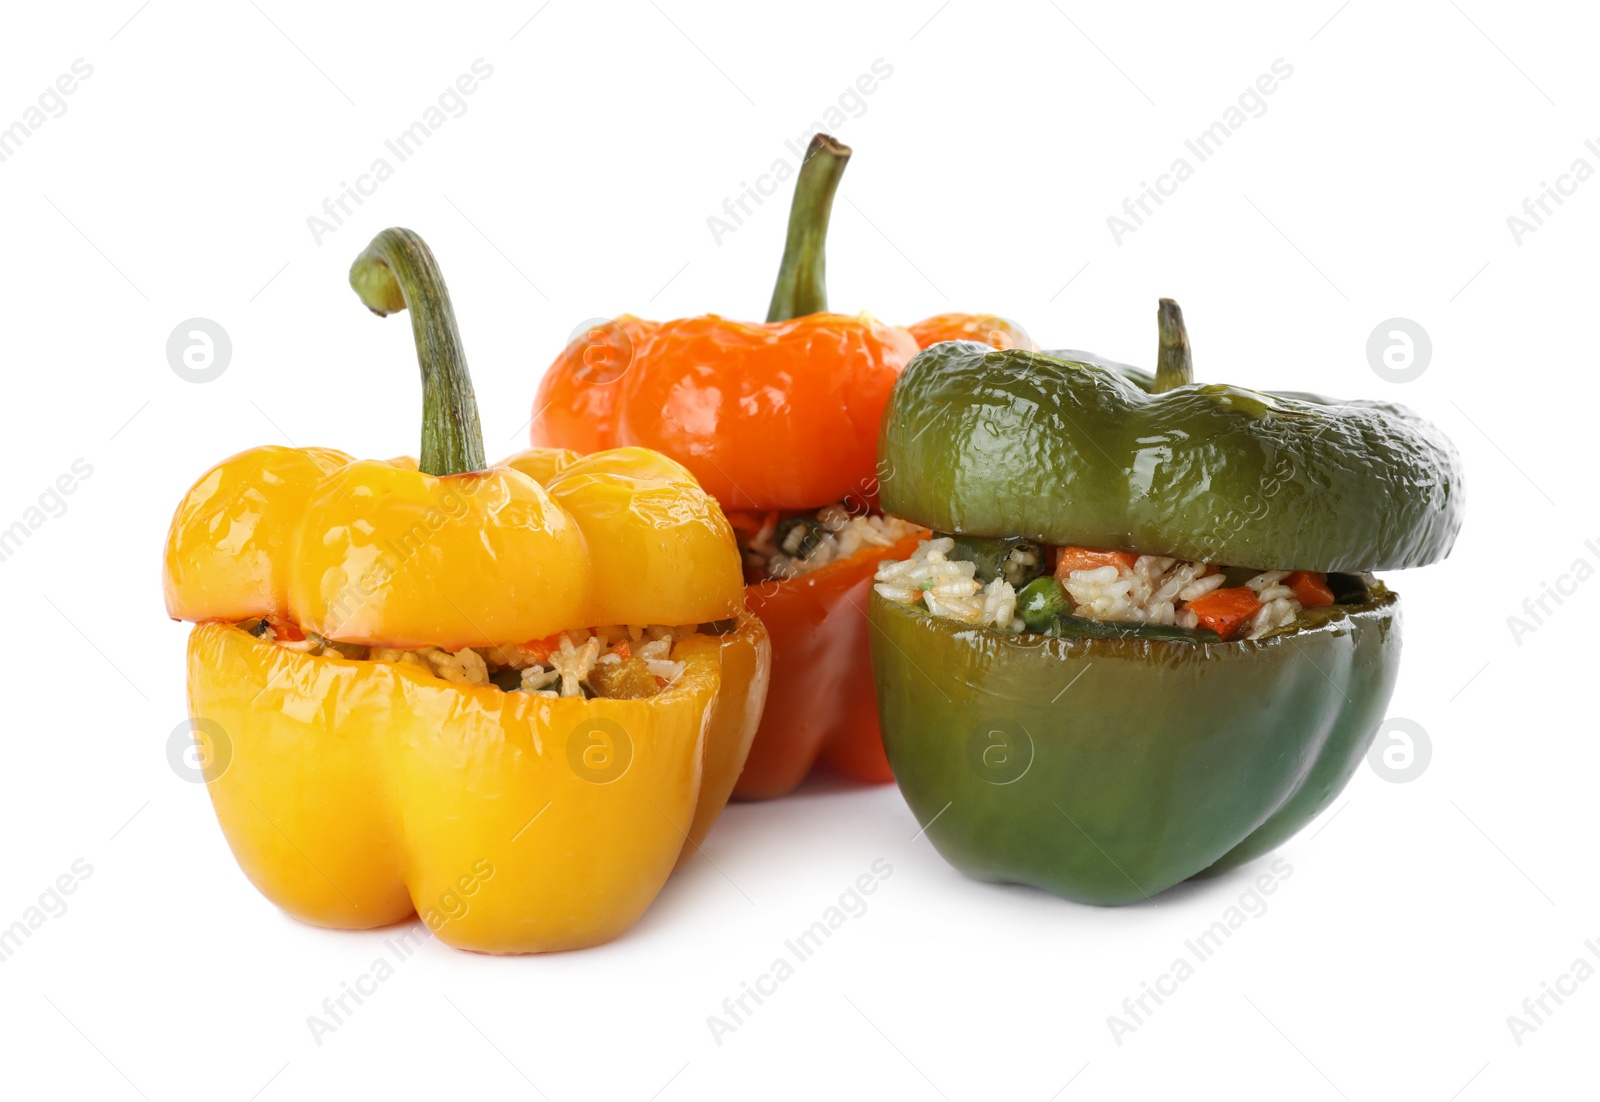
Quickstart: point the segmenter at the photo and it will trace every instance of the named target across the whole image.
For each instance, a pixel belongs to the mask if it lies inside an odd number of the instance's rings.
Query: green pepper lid
[[[940,531],[995,538],[1021,537],[1051,544],[1126,550],[1255,568],[1353,572],[1421,566],[1447,556],[1462,522],[1464,502],[1460,458],[1445,434],[1401,405],[1366,401],[1337,402],[1307,394],[1260,392],[1218,384],[1175,383],[1172,364],[1187,369],[1188,345],[1176,307],[1165,303],[1162,318],[1164,378],[1080,352],[1032,352],[963,341],[935,344],[910,361],[894,388],[879,433],[879,490],[883,510]]]

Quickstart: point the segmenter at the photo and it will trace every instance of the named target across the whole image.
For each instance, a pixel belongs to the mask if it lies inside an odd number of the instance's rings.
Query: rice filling
[[[527,643],[446,650],[438,647],[390,648],[333,641],[280,620],[254,619],[237,624],[241,629],[284,649],[315,656],[382,662],[407,667],[451,683],[487,687],[545,697],[634,699],[652,696],[675,683],[685,670],[685,663],[673,658],[678,642],[699,633],[719,634],[724,622],[699,626],[625,625],[568,631]]]
[[[965,541],[1000,546],[988,554],[988,580],[970,548],[949,535],[921,541],[909,559],[881,562],[875,577],[875,591],[884,599],[907,605],[920,604],[931,614],[974,626],[1010,632],[1037,631],[1050,620],[1030,619],[1030,607],[1054,607],[1059,618],[1214,633],[1195,638],[1254,639],[1293,625],[1305,609],[1302,594],[1318,606],[1333,602],[1323,576],[1272,569],[1251,574],[1209,563],[1162,556],[1068,548],[1057,549],[1055,574],[1048,573],[1050,549],[1025,541]]]
[[[793,578],[852,557],[866,549],[889,547],[922,529],[906,521],[878,513],[866,512],[843,501],[812,512],[778,512],[732,514],[730,518],[737,534],[747,583]]]

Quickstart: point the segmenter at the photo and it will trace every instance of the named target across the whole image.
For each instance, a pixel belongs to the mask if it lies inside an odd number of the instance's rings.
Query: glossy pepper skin
[[[1438,432],[1409,414],[1363,405],[1340,407],[1191,383],[1180,317],[1171,343],[1163,304],[1162,370],[1155,375],[1120,372],[1114,366],[951,343],[925,351],[905,371],[886,412],[881,445],[884,507],[941,531],[1198,558],[1265,569],[1337,570],[1338,602],[1304,611],[1294,624],[1251,641],[1055,636],[974,628],[872,595],[873,657],[885,744],[897,782],[933,844],[952,864],[978,879],[1031,884],[1084,903],[1121,904],[1146,900],[1190,877],[1233,867],[1282,843],[1329,805],[1365,755],[1394,688],[1400,650],[1399,599],[1363,570],[1444,557],[1460,522],[1460,472],[1454,451]],[[1363,543],[1319,515],[1309,487],[1292,479],[1311,480],[1336,512],[1354,505],[1391,517],[1390,529],[1361,528]],[[1306,432],[1314,427],[1343,444],[1341,460]],[[1269,491],[1279,457],[1293,465]],[[1272,508],[1260,511],[1244,499],[1247,490]]]
[[[994,315],[948,313],[934,316],[907,327],[920,349],[925,349],[935,344],[955,340],[976,341],[1001,350],[1016,348],[1031,351],[1037,348],[1030,335],[1013,321]]]
[[[209,786],[218,819],[241,868],[262,894],[295,918],[318,925],[363,930],[421,915],[440,940],[458,948],[497,953],[544,952],[597,945],[625,932],[654,900],[674,867],[694,853],[727,799],[758,720],[768,657],[760,621],[746,615],[732,635],[680,644],[689,668],[671,687],[649,700],[552,699],[444,682],[399,665],[301,655],[255,638],[230,623],[198,624],[188,646],[190,714],[220,726],[231,743],[231,760]],[[603,781],[623,761],[620,777]]]
[[[813,510],[841,500],[866,509],[876,500],[876,440],[881,415],[898,374],[924,342],[976,335],[1006,347],[1032,344],[1018,327],[997,317],[959,314],[939,315],[906,330],[870,318],[826,312],[824,241],[833,195],[851,151],[824,135],[817,135],[797,181],[785,254],[766,323],[746,323],[711,315],[660,323],[623,315],[579,335],[543,375],[533,408],[532,441],[586,452],[630,443],[650,447],[679,459],[728,511]],[[747,588],[747,602],[771,632],[774,674],[768,707],[735,794],[742,798],[775,798],[795,789],[818,762],[857,780],[884,784],[892,778],[881,742],[869,666],[865,607],[878,561],[911,553],[910,543],[865,553],[794,579],[757,581]]]
[[[864,316],[815,313],[765,324],[739,322],[712,315],[657,323],[624,315],[567,346],[543,376],[534,405],[533,442],[585,452],[627,444],[651,448],[677,458],[727,511],[815,508],[872,492],[878,422],[899,372],[919,349],[909,334]],[[594,364],[610,365],[626,355],[629,365],[614,379]]]
[[[872,596],[872,646],[885,743],[900,790],[932,843],[957,868],[979,880],[1030,884],[1087,904],[1141,902],[1196,874],[1223,870],[1271,850],[1332,803],[1363,759],[1393,691],[1400,647],[1398,599],[1389,594],[1318,619],[1317,626],[1252,641],[1210,644],[1129,639],[1080,639],[979,631]]]
[[[977,536],[1024,536],[1051,544],[1131,550],[1266,569],[1361,571],[1425,565],[1449,553],[1464,510],[1459,457],[1447,437],[1404,406],[1194,383],[1152,394],[1155,379],[1076,354],[1080,360],[951,341],[922,353],[898,384],[880,443],[885,474],[880,489],[885,509],[937,529]]]
[[[351,273],[358,292],[380,313],[411,307],[424,379],[425,428],[422,460],[360,461],[327,449],[252,448],[206,472],[180,504],[169,532],[164,583],[170,614],[197,622],[189,647],[189,705],[196,729],[223,743],[206,778],[220,823],[244,872],[269,899],[302,921],[345,928],[370,928],[420,914],[447,944],[489,952],[535,952],[595,945],[626,930],[652,901],[673,868],[704,838],[731,792],[759,718],[770,664],[765,631],[744,609],[738,551],[723,512],[677,463],[644,449],[624,448],[588,456],[536,448],[493,467],[483,464],[475,408],[444,286],[426,246],[408,230],[381,233]],[[681,641],[684,675],[655,696],[636,700],[552,698],[448,682],[395,663],[300,654],[235,626],[257,616],[285,620],[329,640],[377,647],[483,647],[540,639],[563,630],[613,624],[725,624],[722,635]]]
[[[1021,536],[1052,544],[1139,551],[1266,569],[1361,571],[1425,565],[1447,555],[1460,524],[1464,503],[1459,458],[1445,435],[1401,406],[1376,402],[1336,402],[1310,395],[1264,393],[1223,385],[1189,384],[1156,394],[1101,361],[951,342],[924,351],[898,384],[879,446],[885,471],[880,490],[885,509],[941,531],[981,536]]]
[[[742,577],[727,520],[679,465],[643,448],[620,449],[580,459],[569,452],[545,485],[529,475],[551,458],[537,448],[485,470],[435,478],[399,461],[353,460],[332,450],[267,447],[243,451],[204,474],[177,509],[168,541],[164,584],[170,616],[193,621],[282,617],[331,640],[404,648],[435,646],[449,649],[539,638],[577,626],[629,623],[700,623],[737,615]]]

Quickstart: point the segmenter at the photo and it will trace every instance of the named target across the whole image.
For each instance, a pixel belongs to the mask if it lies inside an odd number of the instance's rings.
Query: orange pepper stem
[[[812,139],[798,174],[789,219],[785,249],[766,321],[773,323],[826,311],[825,242],[834,197],[852,150],[827,134],[818,133]]]
[[[446,284],[433,255],[421,237],[407,229],[393,228],[382,230],[352,264],[349,281],[365,305],[380,317],[409,309],[423,385],[423,418],[419,468],[423,473],[439,476],[481,471],[487,467],[476,401]]]
[[[1159,335],[1157,367],[1152,393],[1162,393],[1193,382],[1192,357],[1188,337],[1180,308],[1173,299],[1161,298],[1158,305],[1158,325]]]

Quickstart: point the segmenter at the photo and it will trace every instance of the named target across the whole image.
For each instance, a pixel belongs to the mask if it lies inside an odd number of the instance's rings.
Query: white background
[[[1230,6],[1231,16],[1148,2],[1116,12],[1077,2],[753,5],[521,3],[427,15],[388,5],[124,2],[12,7],[0,45],[0,126],[11,122],[80,57],[94,73],[0,169],[0,321],[6,337],[0,528],[18,519],[80,457],[94,472],[0,569],[5,604],[6,758],[0,773],[0,927],[18,919],[79,858],[93,873],[0,969],[0,1092],[12,1096],[177,1099],[727,1097],[1480,1099],[1591,1096],[1600,982],[1587,982],[1519,1045],[1506,1022],[1600,937],[1594,875],[1594,582],[1586,580],[1519,640],[1507,620],[1581,561],[1600,563],[1593,485],[1594,261],[1600,182],[1587,182],[1519,243],[1505,221],[1600,138],[1593,25],[1576,6],[1437,2]],[[734,808],[636,928],[610,946],[557,956],[495,960],[429,944],[319,1046],[306,1019],[370,966],[387,934],[317,931],[281,916],[238,873],[202,788],[175,775],[164,747],[183,717],[183,626],[164,617],[158,559],[170,510],[207,465],[255,443],[323,444],[374,457],[415,451],[419,400],[408,324],[365,312],[344,283],[349,262],[379,228],[402,223],[426,235],[448,275],[475,376],[491,458],[518,448],[538,376],[577,325],[596,316],[763,315],[781,246],[788,188],[716,244],[706,219],[790,150],[880,57],[894,70],[835,132],[853,148],[828,248],[832,306],[902,323],[950,309],[1014,316],[1046,347],[1079,347],[1149,366],[1158,295],[1183,303],[1203,379],[1405,401],[1441,425],[1462,450],[1470,491],[1466,529],[1447,563],[1387,578],[1405,597],[1405,663],[1390,714],[1423,725],[1433,757],[1420,779],[1395,785],[1364,766],[1331,812],[1279,851],[1294,872],[1219,953],[1119,1046],[1106,1026],[1272,863],[1114,911],[966,881],[933,852],[896,791],[814,783],[794,798]],[[880,857],[894,872],[856,917],[734,1033],[714,1042],[706,1021]],[[1294,74],[1137,232],[1115,240],[1105,221],[1282,57]],[[494,67],[475,95],[343,225],[316,241],[306,222],[480,57]],[[217,320],[234,344],[228,370],[203,386],[177,377],[164,352],[174,326],[195,316]],[[1432,336],[1432,362],[1417,381],[1397,385],[1368,365],[1368,334],[1391,317],[1413,318]]]

